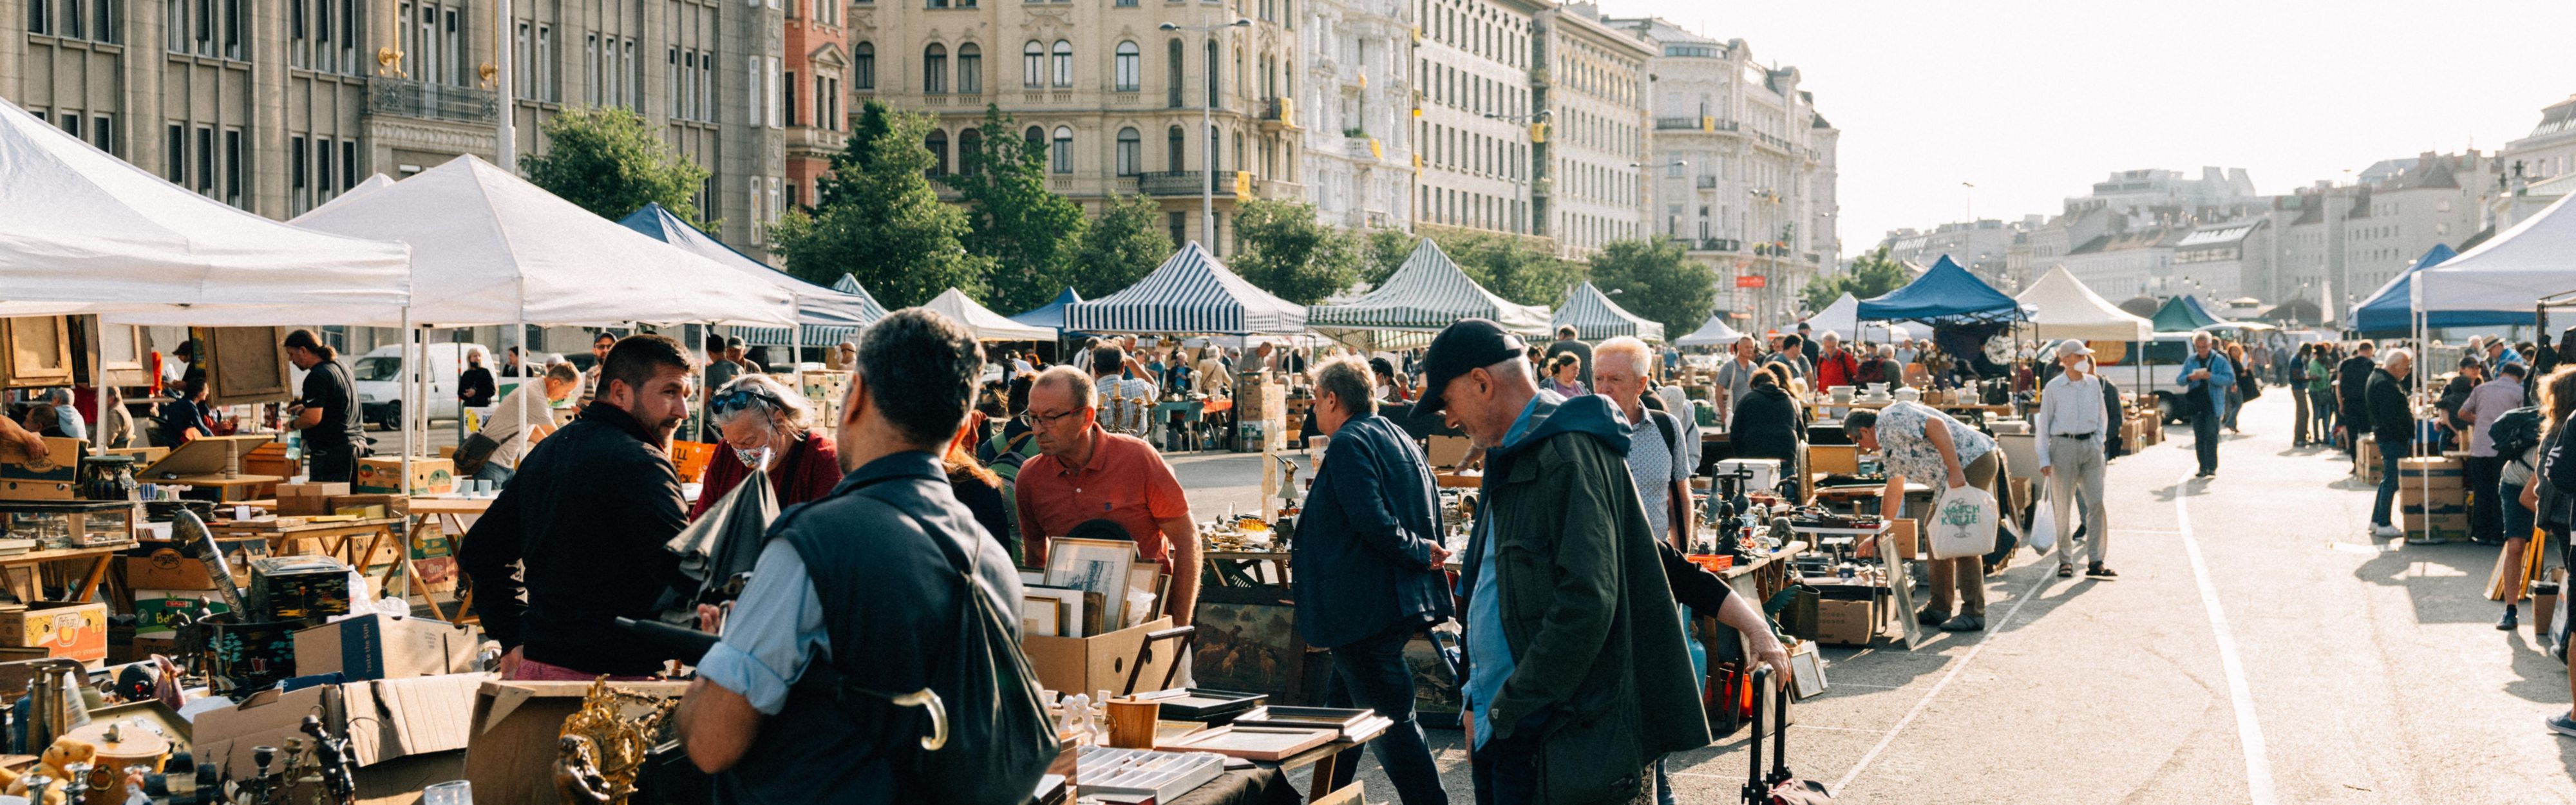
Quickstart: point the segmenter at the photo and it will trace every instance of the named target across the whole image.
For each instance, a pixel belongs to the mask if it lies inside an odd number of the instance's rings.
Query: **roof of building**
[[[2157,226],[2122,232],[2113,232],[2098,236],[2068,251],[2068,256],[2175,246],[2183,237],[2184,231],[2179,228]]]
[[[2201,226],[2186,234],[2174,244],[2177,249],[2230,246],[2240,243],[2256,230],[2267,223],[2266,219],[2257,218]]]
[[[1811,113],[1811,128],[1822,129],[1829,129],[1834,127],[1820,114]]]

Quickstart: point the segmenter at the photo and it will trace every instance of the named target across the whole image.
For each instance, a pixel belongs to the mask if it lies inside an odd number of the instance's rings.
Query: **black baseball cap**
[[[1453,380],[1475,369],[1525,357],[1527,348],[1524,342],[1493,321],[1480,318],[1459,320],[1437,333],[1421,360],[1426,392],[1412,406],[1412,416],[1417,419],[1437,418],[1445,405],[1444,394],[1446,386]]]

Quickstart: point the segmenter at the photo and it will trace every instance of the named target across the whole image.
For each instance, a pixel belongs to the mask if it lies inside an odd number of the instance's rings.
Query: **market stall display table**
[[[279,476],[242,473],[230,476],[217,474],[184,476],[138,481],[166,485],[182,485],[206,491],[216,503],[236,504],[274,494],[275,486],[287,479]]]
[[[469,525],[468,520],[487,511],[496,499],[492,497],[471,498],[458,496],[415,496],[408,500],[408,521],[405,528],[405,555],[412,556],[423,548],[424,535],[433,532],[448,535],[451,556]],[[429,606],[434,617],[456,623],[469,623],[467,612],[471,604],[471,592],[462,593],[456,598],[457,610],[453,619],[449,618],[438,600],[436,592],[420,586],[411,563],[396,563],[402,574],[412,577],[410,585],[401,589]],[[392,570],[380,585],[380,592],[395,590]]]
[[[1291,553],[1284,551],[1216,550],[1203,548],[1202,556],[1207,569],[1216,586],[1243,587],[1271,584],[1284,584],[1288,577]],[[1271,581],[1263,581],[1258,568],[1263,564],[1271,565]]]
[[[1440,488],[1449,489],[1471,489],[1480,488],[1483,483],[1481,470],[1460,470],[1436,475],[1436,479]]]
[[[25,567],[40,568],[50,563],[89,560],[90,564],[76,593],[65,600],[80,602],[90,601],[105,577],[108,567],[116,556],[138,545],[131,540],[120,543],[78,548],[43,550],[0,556],[0,569]],[[26,597],[22,591],[22,600],[34,600]]]
[[[219,538],[263,537],[269,541],[271,555],[283,556],[308,553],[299,549],[304,540],[312,540],[321,546],[320,555],[336,558],[361,571],[374,564],[373,559],[380,548],[402,543],[397,533],[405,521],[399,517],[350,519],[291,518],[245,521],[219,521],[209,525],[209,531]],[[351,551],[358,537],[367,537],[362,550]],[[390,578],[394,568],[387,568],[386,578]],[[398,568],[402,563],[396,560],[391,566]]]

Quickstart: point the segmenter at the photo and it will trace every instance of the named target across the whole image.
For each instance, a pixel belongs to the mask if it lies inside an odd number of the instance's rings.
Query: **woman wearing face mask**
[[[746,374],[727,383],[710,398],[711,423],[720,431],[725,448],[710,463],[701,492],[691,507],[690,518],[696,519],[765,462],[779,506],[783,507],[826,497],[843,477],[833,441],[812,429],[815,413],[809,401],[766,375]]]

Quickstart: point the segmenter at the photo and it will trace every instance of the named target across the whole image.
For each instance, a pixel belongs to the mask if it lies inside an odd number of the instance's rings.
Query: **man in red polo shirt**
[[[1187,501],[1170,467],[1147,442],[1129,435],[1107,433],[1097,423],[1097,393],[1088,377],[1078,369],[1058,365],[1039,374],[1031,387],[1023,421],[1031,427],[1041,454],[1025,462],[1016,478],[1016,509],[1031,563],[1044,566],[1047,538],[1063,536],[1088,520],[1109,520],[1123,527],[1137,542],[1140,556],[1158,562],[1172,578],[1164,609],[1178,626],[1190,623],[1198,588],[1199,545]]]
[[[1859,372],[1858,362],[1854,355],[1844,349],[1838,333],[1828,330],[1819,337],[1823,349],[1814,362],[1814,388],[1820,393],[1837,386],[1856,385]]]

